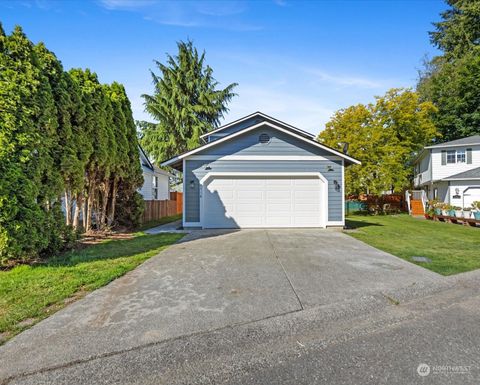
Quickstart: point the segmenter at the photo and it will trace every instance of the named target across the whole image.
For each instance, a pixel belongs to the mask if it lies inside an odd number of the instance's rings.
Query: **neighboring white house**
[[[169,185],[169,178],[172,176],[167,172],[159,168],[150,162],[143,149],[139,146],[140,158],[144,180],[143,186],[139,190],[140,194],[143,196],[144,200],[165,200],[169,199],[169,194],[170,190]]]
[[[469,207],[473,201],[480,201],[480,135],[476,135],[444,143],[425,147],[416,159],[414,167],[414,182],[415,188],[425,189],[428,199],[437,199],[455,206],[464,207]]]

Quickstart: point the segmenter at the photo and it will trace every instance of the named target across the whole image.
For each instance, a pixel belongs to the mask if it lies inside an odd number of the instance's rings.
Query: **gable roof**
[[[161,169],[150,161],[148,157],[143,149],[139,144],[138,147],[140,152],[140,156],[141,166],[144,166],[153,172],[171,177],[173,176],[172,174],[166,171]]]
[[[248,132],[263,126],[267,126],[285,133],[331,153],[344,159],[352,164],[361,164],[360,161],[341,152],[318,142],[312,137],[308,138],[292,131],[284,128],[279,125],[271,123],[267,121],[264,121],[242,129],[234,133],[228,135],[220,139],[213,141],[186,152],[161,163],[162,166],[170,166],[174,167],[176,165],[180,166],[179,162],[185,158],[204,150],[218,145],[225,142],[233,139]]]
[[[455,140],[443,143],[425,147],[427,149],[434,148],[451,147],[469,145],[480,145],[480,135],[474,135],[472,136],[471,136]]]
[[[278,125],[282,126],[287,129],[291,130],[303,136],[314,138],[314,135],[306,131],[300,129],[270,116],[259,111],[258,111],[251,114],[224,125],[216,129],[204,134],[199,137],[204,138],[222,131],[227,128],[234,126],[252,118],[257,117],[261,118],[264,122],[266,120]]]
[[[152,170],[154,169],[154,167],[153,165],[148,158],[148,157],[143,149],[139,144],[138,147],[140,152],[140,156],[143,167],[144,166]]]
[[[462,172],[443,179],[444,180],[465,180],[476,179],[480,180],[480,167],[473,169]]]

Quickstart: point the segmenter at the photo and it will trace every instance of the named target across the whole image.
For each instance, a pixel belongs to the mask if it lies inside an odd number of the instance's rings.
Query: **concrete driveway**
[[[190,233],[181,241],[118,280],[71,305],[18,336],[0,348],[0,380],[28,373],[38,373],[90,360],[96,357],[108,357],[114,354],[204,332],[245,325],[258,321],[319,309],[325,311],[384,298],[386,302],[402,297],[403,293],[443,284],[443,277],[368,246],[340,232],[310,229],[304,230],[197,231]]]

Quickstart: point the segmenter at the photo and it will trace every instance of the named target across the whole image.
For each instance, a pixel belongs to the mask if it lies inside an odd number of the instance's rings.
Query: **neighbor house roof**
[[[177,169],[181,169],[182,165],[182,160],[187,157],[195,154],[201,151],[218,145],[225,142],[233,139],[245,133],[263,126],[267,126],[280,131],[297,138],[310,144],[325,150],[348,161],[350,164],[361,164],[360,161],[341,152],[316,141],[312,136],[306,137],[283,127],[278,124],[276,124],[266,121],[261,122],[244,128],[234,133],[228,135],[220,139],[208,143],[186,152],[161,163],[162,166],[170,166]]]
[[[480,145],[480,135],[474,135],[472,136],[471,136],[459,139],[430,146],[425,147],[426,149],[435,148],[452,147],[468,145]]]
[[[476,180],[476,179],[480,180],[480,167],[459,173],[443,179],[444,180]]]
[[[459,147],[469,145],[480,145],[480,134],[471,136],[455,140],[438,144],[427,146],[422,149],[414,159],[413,163],[417,163],[426,151],[428,149],[440,148]]]
[[[293,126],[289,124],[274,118],[270,116],[259,111],[258,111],[251,114],[224,125],[218,128],[200,136],[202,139],[213,134],[220,132],[225,129],[233,126],[249,119],[256,117],[258,117],[276,124],[280,125],[297,133],[303,136],[314,138],[314,135],[308,132]]]
[[[170,173],[160,168],[156,165],[151,162],[143,149],[139,144],[138,146],[141,154],[141,158],[142,166],[144,166],[156,173],[165,175],[170,177],[174,176]]]

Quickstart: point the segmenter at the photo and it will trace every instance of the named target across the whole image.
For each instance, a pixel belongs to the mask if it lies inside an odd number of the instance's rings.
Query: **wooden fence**
[[[142,219],[142,223],[146,223],[152,221],[158,220],[164,217],[169,216],[177,215],[182,213],[183,202],[183,198],[182,193],[171,193],[170,200],[144,200],[145,207]]]

